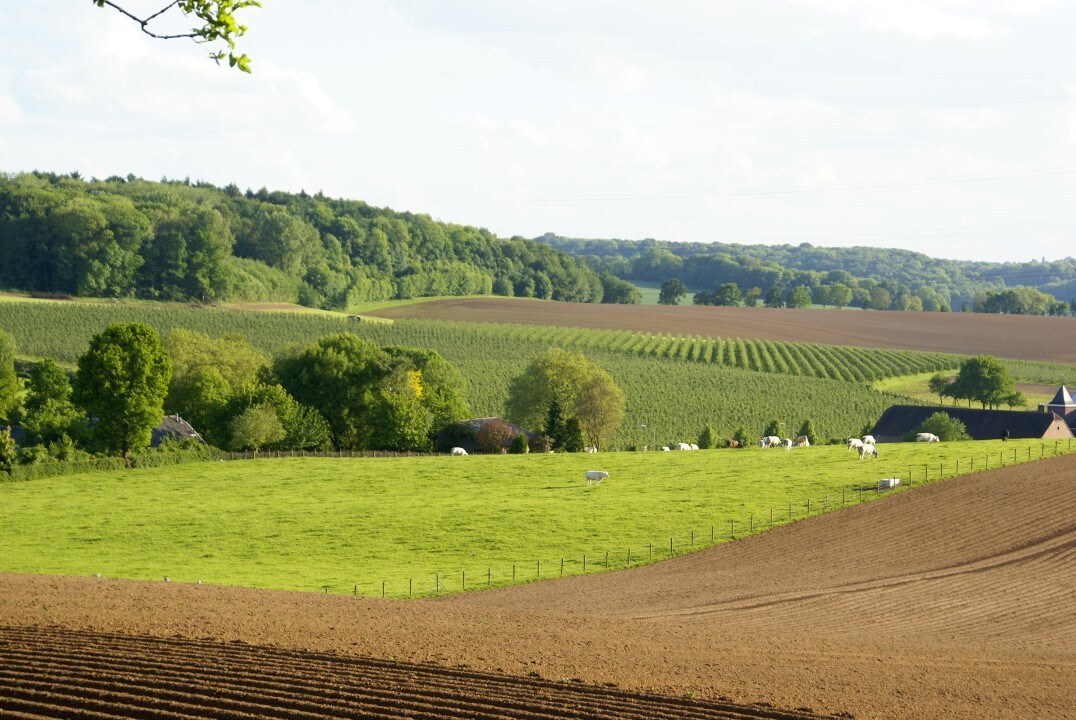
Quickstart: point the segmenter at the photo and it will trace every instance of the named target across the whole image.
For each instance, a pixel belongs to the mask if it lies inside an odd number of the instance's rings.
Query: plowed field
[[[5,717],[671,717],[801,717],[820,712],[865,718],[1073,718],[1076,699],[1076,455],[951,479],[649,567],[416,602],[95,578],[0,575],[0,716]]]
[[[874,311],[688,306],[596,305],[507,298],[476,298],[439,300],[371,311],[370,315],[388,318],[413,318],[476,322],[492,322],[610,329],[669,334],[751,338],[780,341],[985,355],[1061,363],[1076,363],[1076,324],[1070,318],[957,313],[885,312]]]

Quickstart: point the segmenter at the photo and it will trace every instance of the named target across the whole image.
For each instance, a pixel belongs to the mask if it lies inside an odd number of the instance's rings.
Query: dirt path
[[[958,313],[890,312],[840,310],[748,308],[744,307],[597,305],[508,298],[474,298],[435,301],[372,311],[368,314],[388,318],[416,318],[476,322],[493,322],[612,329],[700,336],[753,338],[777,341],[804,342],[853,346],[975,354],[1063,363],[1076,363],[1076,325],[1071,318]]]
[[[554,682],[540,693],[578,692],[590,703],[611,685],[629,695],[626,712],[652,717],[747,717],[755,710],[785,709],[796,713],[846,713],[859,718],[1072,718],[1076,695],[1076,455],[946,481],[645,568],[416,602],[168,583],[0,574],[0,666],[7,669],[2,653],[33,647],[18,657],[82,655],[84,646],[103,647],[90,671],[97,684],[157,682],[156,676],[123,664],[156,652],[153,638],[184,648],[176,666],[207,668],[208,683],[247,684],[213,668],[244,666],[227,658],[229,649],[268,654],[265,662],[307,682],[289,663],[328,662],[324,673],[353,673],[330,685],[357,696],[384,685],[415,703],[402,679],[420,675],[413,688],[489,705],[498,696],[518,698],[519,718],[546,706],[528,696],[537,680]],[[674,704],[687,696],[710,703],[693,716]],[[335,703],[316,686],[298,692],[305,702]],[[149,651],[127,646],[113,633],[141,636]],[[89,684],[72,674],[60,695]],[[645,708],[637,693],[662,695]],[[464,688],[454,672],[479,678]],[[394,676],[364,674],[366,666]]]

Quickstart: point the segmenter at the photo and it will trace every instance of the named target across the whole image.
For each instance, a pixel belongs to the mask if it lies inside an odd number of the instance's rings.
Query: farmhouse
[[[910,434],[916,433],[921,424],[931,415],[937,412],[943,412],[963,423],[969,436],[976,440],[1000,439],[1007,433],[1010,438],[1033,438],[1056,439],[1075,437],[1063,417],[1054,412],[1032,412],[932,406],[893,405],[885,411],[871,432],[878,442],[901,442]]]
[[[192,438],[204,445],[208,444],[193,427],[178,414],[165,415],[160,423],[151,430],[151,447],[157,447],[165,440],[177,441]],[[11,436],[20,447],[26,444],[26,432],[20,426],[9,426]],[[0,425],[0,430],[4,430],[5,426]]]
[[[503,423],[509,427],[512,435],[524,434],[529,444],[539,436],[519,426],[497,417],[486,417],[484,418],[474,418],[457,422],[442,429],[435,438],[435,444],[438,449],[446,452],[452,447],[461,447],[472,454],[480,450],[476,438],[483,427],[490,423],[497,422]]]

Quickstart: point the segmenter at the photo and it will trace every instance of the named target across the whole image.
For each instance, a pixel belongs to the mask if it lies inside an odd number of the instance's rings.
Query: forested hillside
[[[426,296],[495,294],[589,302],[602,300],[602,280],[583,263],[544,244],[522,238],[500,239],[485,229],[437,222],[428,217],[373,207],[359,201],[289,193],[177,181],[152,182],[135,177],[82,180],[78,174],[32,173],[0,175],[0,288],[99,297],[131,297],[208,302],[231,300],[298,302],[313,307],[342,309],[364,301]]]
[[[881,309],[961,310],[965,305],[972,311],[1035,314],[1068,314],[1076,310],[1076,278],[1076,259],[1019,263],[991,263],[939,259],[907,250],[866,247],[835,248],[800,245],[748,245],[721,243],[681,243],[652,240],[610,240],[565,238],[549,233],[535,239],[587,261],[592,268],[631,280],[659,282],[676,277],[690,287],[711,290],[723,283],[736,283],[743,292],[758,286],[764,298],[775,286],[785,292],[796,286],[806,286],[814,294],[818,288],[839,284],[852,289],[851,305]]]

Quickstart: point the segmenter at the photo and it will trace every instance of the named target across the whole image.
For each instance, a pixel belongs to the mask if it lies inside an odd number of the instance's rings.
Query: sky
[[[907,248],[936,257],[996,261],[1053,260],[1076,255],[1076,3],[1066,0],[469,0],[269,0],[239,16],[250,29],[238,47],[253,58],[250,76],[212,62],[204,45],[150,39],[131,21],[88,0],[3,0],[0,10],[0,170],[185,178],[248,188],[323,193],[488,229],[503,237],[554,233],[570,237]],[[122,5],[143,16],[166,5],[166,0],[128,0]],[[184,27],[184,19],[164,17],[160,32]]]

